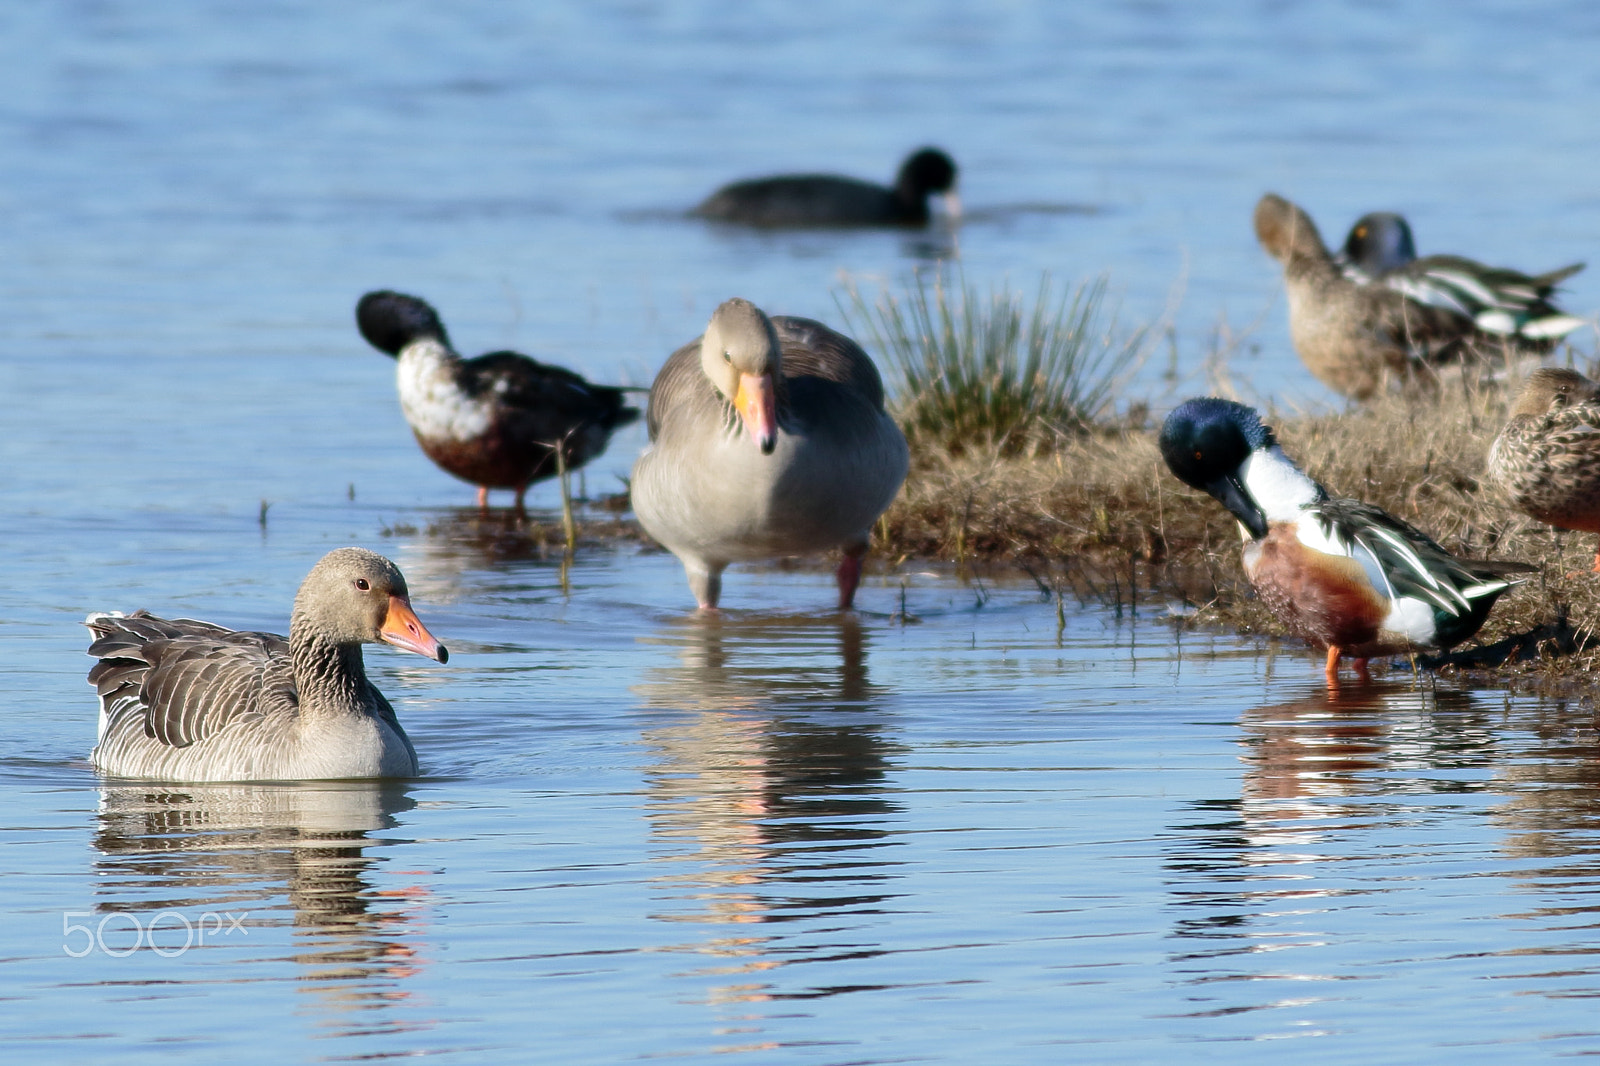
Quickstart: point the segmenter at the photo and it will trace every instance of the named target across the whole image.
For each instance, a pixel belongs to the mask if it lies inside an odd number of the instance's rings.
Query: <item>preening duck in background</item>
[[[512,351],[497,351],[466,360],[454,351],[436,310],[419,298],[387,290],[366,293],[357,304],[356,317],[361,335],[374,347],[396,358],[399,395],[403,413],[425,454],[447,473],[479,486],[478,504],[486,508],[490,488],[515,489],[515,507],[521,510],[528,485],[558,474],[555,447],[559,443],[568,470],[576,469],[603,453],[613,432],[639,418],[639,410],[624,403],[625,388],[593,385],[577,374]]]
[[[840,547],[845,554],[837,573],[840,609],[851,607],[872,526],[895,497],[907,473],[910,455],[903,435],[886,410],[882,381],[870,358],[853,340],[811,319],[767,315],[747,300],[734,298],[717,307],[703,335],[673,353],[654,380],[648,410],[649,445],[633,467],[632,507],[648,533],[680,559],[700,608],[718,607],[722,572],[729,563],[812,553]]]
[[[390,704],[365,675],[361,644],[382,642],[445,663],[449,654],[412,611],[404,577],[388,558],[351,546],[330,552],[309,572],[296,595],[288,639],[264,632],[243,632],[189,619],[166,620],[146,613],[91,615],[85,622],[95,637],[87,652],[100,660],[88,674],[100,697],[98,742],[90,758],[105,774],[186,782],[404,777],[417,774],[417,757]]]
[[[1560,311],[1551,300],[1559,283],[1584,269],[1585,263],[1576,263],[1539,275],[1528,275],[1509,268],[1491,267],[1458,255],[1417,256],[1411,226],[1401,214],[1375,211],[1362,217],[1352,226],[1342,250],[1334,258],[1345,276],[1360,285],[1382,285],[1416,302],[1448,310],[1471,320],[1480,330],[1545,347],[1584,324],[1584,320]]]
[[[1331,388],[1352,399],[1366,400],[1392,383],[1432,383],[1441,365],[1543,352],[1548,343],[1528,340],[1516,334],[1485,331],[1468,315],[1420,301],[1384,284],[1358,284],[1341,271],[1309,216],[1301,208],[1270,192],[1261,198],[1254,213],[1254,226],[1261,245],[1282,264],[1288,303],[1290,333],[1296,351],[1311,372]]]
[[[1213,496],[1237,518],[1244,536],[1243,567],[1265,606],[1295,635],[1327,650],[1326,677],[1337,685],[1339,658],[1351,656],[1364,676],[1367,658],[1429,648],[1446,649],[1469,638],[1482,626],[1495,600],[1533,567],[1521,563],[1457,559],[1416,528],[1370,504],[1331,496],[1288,458],[1254,408],[1228,400],[1204,398],[1187,401],[1166,417],[1159,444],[1167,465],[1180,480]]]

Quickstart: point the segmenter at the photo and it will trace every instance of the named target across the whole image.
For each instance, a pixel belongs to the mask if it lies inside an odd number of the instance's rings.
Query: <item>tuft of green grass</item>
[[[976,447],[1005,456],[1051,453],[1065,437],[1078,435],[1102,421],[1112,409],[1117,388],[1144,357],[1149,326],[1119,335],[1114,316],[1104,312],[1105,278],[1065,290],[1058,297],[1048,275],[1042,277],[1030,309],[1021,295],[1004,289],[983,293],[962,279],[950,283],[939,273],[931,279],[920,275],[899,294],[884,289],[870,302],[852,282],[839,306],[852,329],[882,354],[888,365],[892,409],[914,450],[938,448],[956,456]]]

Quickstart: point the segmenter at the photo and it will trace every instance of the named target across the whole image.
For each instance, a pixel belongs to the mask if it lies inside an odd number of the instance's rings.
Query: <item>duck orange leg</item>
[[[1330,645],[1326,661],[1325,676],[1328,684],[1334,687],[1338,686],[1338,666],[1342,648],[1337,645]]]
[[[479,509],[486,511],[488,508],[488,490],[487,486],[480,486],[478,490],[477,501]]]

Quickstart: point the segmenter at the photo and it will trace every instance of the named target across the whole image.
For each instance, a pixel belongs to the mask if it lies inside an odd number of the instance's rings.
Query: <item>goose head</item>
[[[775,447],[777,435],[777,386],[781,373],[781,346],[772,322],[758,307],[743,298],[732,298],[720,305],[713,314],[702,338],[701,349],[702,369],[724,399],[732,405],[750,438],[764,454],[771,454]]]
[[[330,552],[319,561],[300,586],[293,608],[291,633],[294,637],[313,636],[336,646],[353,646],[365,643],[384,643],[445,663],[449,651],[437,641],[416,616],[410,604],[406,581],[397,566],[385,557],[358,547],[346,547]]]
[[[445,329],[435,309],[425,301],[416,297],[388,290],[368,292],[357,302],[356,315],[359,332],[372,346],[392,356],[398,356],[403,349],[418,340],[433,339],[448,348],[449,342]]]

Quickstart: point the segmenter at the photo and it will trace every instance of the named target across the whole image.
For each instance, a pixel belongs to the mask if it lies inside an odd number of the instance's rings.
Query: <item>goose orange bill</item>
[[[401,649],[419,654],[444,664],[448,659],[448,649],[436,640],[416,616],[407,599],[400,596],[390,595],[386,618],[379,632],[383,641]]]
[[[775,447],[777,430],[775,384],[771,374],[759,374],[741,373],[734,401],[734,405],[748,433],[764,454],[771,454]]]

